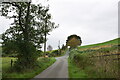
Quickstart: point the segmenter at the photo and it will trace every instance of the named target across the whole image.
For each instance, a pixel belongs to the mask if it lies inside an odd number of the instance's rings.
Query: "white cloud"
[[[52,34],[48,36],[48,39],[47,44],[50,45],[48,44],[52,45],[53,48],[56,49],[58,48],[58,43],[59,39],[61,42],[61,46],[63,43],[65,44],[67,37],[72,34],[76,34],[79,36],[81,36],[83,43],[82,45],[84,45],[96,43],[102,42],[116,38],[118,35],[118,1],[120,0],[49,0],[48,2],[45,0],[39,0],[39,2],[41,2],[46,5],[49,4],[50,6],[50,11],[49,11],[52,15],[53,16],[53,20],[56,24],[60,24],[60,27],[55,30],[49,33]],[[0,23],[0,33],[4,31],[5,31],[6,27],[9,23],[9,21],[3,20],[4,19],[0,17],[0,20],[2,20],[5,22]],[[38,3],[37,0],[36,1],[34,0],[34,3]]]
[[[61,43],[65,43],[65,41],[69,35],[73,34],[77,34],[77,35],[81,36],[82,40],[83,40],[83,44],[81,45],[84,45],[96,43],[102,42],[116,38],[118,33],[118,10],[118,0],[51,0],[50,3],[50,12],[52,13],[54,21],[57,23],[59,23],[61,28],[58,28],[58,30],[51,32],[54,33],[49,36],[48,44],[52,43],[53,39],[51,38],[54,36],[56,38],[53,45],[57,47],[56,43],[60,40],[63,42]]]

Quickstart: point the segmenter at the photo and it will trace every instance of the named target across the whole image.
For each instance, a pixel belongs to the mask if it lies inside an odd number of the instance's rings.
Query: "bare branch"
[[[21,20],[21,14],[22,10],[21,12],[21,7],[14,2],[2,2],[5,4],[11,4],[13,6],[17,7],[19,10],[19,25],[24,33],[24,31],[25,31],[22,25]]]

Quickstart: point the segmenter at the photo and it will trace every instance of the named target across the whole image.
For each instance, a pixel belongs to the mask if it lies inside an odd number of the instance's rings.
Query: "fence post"
[[[11,68],[13,64],[13,60],[11,58]]]

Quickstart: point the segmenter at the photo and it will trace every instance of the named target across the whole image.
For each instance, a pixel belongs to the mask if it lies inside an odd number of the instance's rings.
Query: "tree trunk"
[[[46,32],[46,25],[45,28],[45,35],[44,33],[45,37],[44,48],[44,55],[46,52],[46,35],[47,37]]]

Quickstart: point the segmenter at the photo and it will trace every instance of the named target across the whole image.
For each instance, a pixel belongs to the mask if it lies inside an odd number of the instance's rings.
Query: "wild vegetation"
[[[119,71],[120,71],[120,67],[118,66],[120,66],[119,62],[120,58],[120,53],[118,52],[119,48],[119,44],[120,45],[118,41],[120,40],[120,38],[116,39],[106,42],[98,44],[90,45],[86,46],[82,46],[77,49],[79,50],[72,50],[70,51],[70,55],[69,59],[70,59],[69,65],[70,66],[74,64],[81,70],[74,72],[73,72],[70,67],[69,68],[70,77],[88,78],[120,78]],[[79,76],[83,74],[84,72],[84,76]],[[81,72],[80,74],[79,71],[82,71],[82,73]],[[79,73],[79,74],[78,76],[78,72]]]
[[[66,50],[61,49],[49,51],[46,52],[49,57],[58,57],[63,56],[66,52]]]
[[[55,62],[55,59],[52,57],[56,57],[61,56],[65,54],[65,50],[69,45],[70,47],[70,55],[68,60],[69,64],[69,74],[71,78],[120,78],[119,73],[120,67],[119,59],[120,61],[120,53],[118,52],[120,44],[119,43],[120,38],[110,41],[103,43],[85,46],[79,47],[77,46],[80,46],[82,42],[81,37],[80,37],[76,35],[69,35],[66,41],[66,46],[63,45],[61,49],[60,47],[60,43],[58,46],[58,50],[52,50],[52,46],[48,46],[48,50],[46,53],[46,47],[47,35],[49,35],[49,31],[50,32],[58,27],[59,26],[56,26],[54,22],[51,21],[52,17],[50,13],[49,12],[49,6],[43,6],[40,4],[33,4],[30,2],[3,2],[3,3],[0,7],[1,16],[3,16],[6,18],[10,19],[14,19],[14,20],[13,24],[12,22],[10,28],[5,31],[0,38],[2,37],[3,42],[2,43],[2,49],[0,44],[0,53],[2,50],[2,57],[0,57],[2,61],[2,63],[0,63],[0,67],[2,64],[2,73],[3,78],[32,78],[36,75],[41,72]],[[44,44],[44,51],[45,52],[41,51],[42,46],[40,45]],[[44,56],[47,55],[47,57]]]
[[[52,50],[52,46],[50,44],[47,49],[49,50],[46,52],[46,55],[49,57],[58,57],[63,56],[66,52],[66,46],[64,46],[64,43],[61,48],[59,44],[58,47],[58,49],[54,50]],[[45,55],[44,53],[43,55]]]
[[[12,78],[10,79],[15,78],[23,78],[21,79],[28,78],[28,79],[32,78],[44,70],[56,61],[55,60],[54,58],[42,58],[42,57],[37,59],[37,61],[38,65],[35,65],[37,66],[32,69],[28,69],[24,70],[21,72],[16,72],[14,69],[14,65],[12,68],[11,65],[11,59],[14,61],[13,66],[14,64],[17,59],[18,58],[7,57],[3,57],[2,60],[2,64],[1,63],[0,65],[2,65],[2,76],[3,78],[7,79],[8,78]]]

